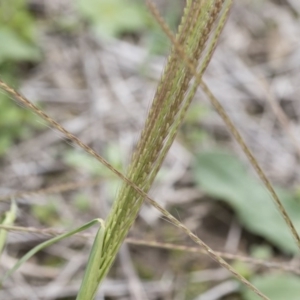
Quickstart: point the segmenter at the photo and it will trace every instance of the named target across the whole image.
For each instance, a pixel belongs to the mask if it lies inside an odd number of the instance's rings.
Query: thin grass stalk
[[[171,54],[154,98],[153,105],[150,110],[149,115],[146,121],[145,129],[142,134],[128,172],[128,178],[143,189],[146,194],[150,188],[169,147],[172,143],[176,133],[173,128],[178,129],[178,126],[172,127],[176,123],[176,119],[184,108],[184,103],[186,100],[186,96],[192,76],[184,62],[177,56],[175,47],[173,47]],[[103,265],[100,269],[100,274],[99,281],[104,278],[122,242],[134,221],[144,199],[139,195],[129,186],[124,184],[120,191],[113,207],[106,221],[106,234],[103,251]],[[208,1],[188,1],[177,37],[185,47],[186,51],[198,62],[213,26],[222,8],[223,0],[210,0]],[[184,26],[188,15],[192,22],[188,19],[188,26]],[[185,27],[188,33],[180,29]],[[179,120],[181,124],[183,116]]]
[[[269,192],[274,202],[296,242],[299,249],[300,249],[300,237],[280,199],[268,178],[260,166],[258,162],[245,142],[243,138],[228,115],[223,107],[204,82],[201,75],[197,71],[196,67],[194,66],[194,62],[185,52],[182,46],[179,44],[166,24],[162,25],[161,23],[161,27],[172,42],[178,54],[184,61],[189,68],[190,71],[195,77],[197,85],[199,85],[208,97],[210,101],[216,110],[223,120],[227,127],[234,137],[246,155],[249,161],[253,167],[266,188]],[[156,17],[157,11],[151,10],[155,19]],[[153,3],[152,6],[155,7]],[[228,2],[232,2],[231,0]]]
[[[166,66],[162,77],[158,85],[156,93],[154,97],[152,106],[151,107],[143,130],[141,135],[143,138],[139,142],[137,149],[134,154],[132,161],[136,161],[136,158],[141,156],[144,153],[140,153],[145,149],[145,144],[151,137],[150,133],[158,122],[157,121],[157,116],[158,112],[162,110],[162,103],[167,99],[171,89],[170,85],[174,82],[174,83],[178,83],[178,75],[181,76],[181,73],[179,69],[176,69],[176,64],[178,64],[178,57],[174,54],[169,56],[167,66]],[[195,3],[191,3],[186,6],[184,13],[184,20],[183,24],[179,25],[179,30],[177,36],[180,43],[184,43],[185,33],[189,32],[193,26],[195,19],[194,15],[199,15],[200,11],[200,5],[196,6]],[[170,109],[167,105],[164,109]],[[172,79],[175,77],[176,75],[176,79]]]
[[[21,191],[14,192],[6,195],[0,196],[0,202],[9,201],[13,198],[15,199],[20,198],[28,198],[28,197],[44,195],[51,194],[63,193],[64,192],[76,190],[85,187],[89,187],[97,185],[98,185],[104,180],[101,178],[96,178],[98,179],[93,179],[89,180],[74,182],[73,181],[60,184],[58,184],[44,188],[38,189],[37,190]]]
[[[299,267],[293,265],[288,262],[280,262],[263,260],[241,255],[228,253],[224,252],[219,252],[214,252],[224,259],[241,261],[242,262],[248,263],[252,265],[264,267],[268,268],[272,268],[294,273],[300,275],[300,271]],[[125,242],[130,244],[148,247],[180,251],[205,254],[202,248],[196,247],[192,247],[183,245],[179,245],[171,243],[166,243],[154,241],[149,241],[140,239],[130,238],[125,238]]]
[[[0,201],[10,201],[11,198],[15,198],[30,197],[30,196],[64,192],[77,189],[82,187],[91,186],[95,185],[100,183],[102,179],[94,179],[96,180],[91,180],[79,182],[69,182],[37,190],[29,191],[24,191],[16,192],[6,195],[0,197]],[[189,107],[189,105],[192,100],[198,86],[194,83],[193,87],[189,93],[187,100],[184,105],[186,107],[180,111],[180,117],[175,120],[170,137],[164,146],[164,150],[161,152],[163,153],[158,160],[157,166],[155,168],[159,169],[162,162],[164,156],[164,152],[167,152],[169,148],[173,138],[172,136],[177,133],[177,129],[181,122],[185,114],[185,110]],[[201,69],[198,73],[202,76],[209,62],[209,60],[214,49],[219,36],[223,27],[223,25],[227,17],[230,7],[229,3],[225,4],[226,13],[222,14],[220,21],[211,41],[208,47],[208,52],[212,52],[205,55],[203,63],[201,63]],[[164,22],[155,7],[151,6],[151,2],[147,1],[147,4],[152,13],[156,15],[155,17],[158,22],[161,26],[165,26]],[[151,176],[156,176],[156,171],[151,172]],[[188,15],[187,20],[191,19]],[[166,27],[164,31],[168,30]],[[185,25],[185,30],[187,27]]]
[[[151,176],[155,177],[157,173],[160,168],[164,158],[166,154],[171,146],[175,136],[177,133],[180,126],[197,90],[198,86],[198,82],[194,82],[187,96],[179,115],[175,120],[172,127],[169,137],[164,146],[161,152],[161,155],[158,159]],[[212,35],[210,42],[207,48],[207,53],[204,58],[200,65],[199,70],[198,76],[202,76],[205,71],[212,56],[214,50],[216,46],[217,41],[221,33],[230,10],[233,1],[226,1],[224,4],[224,11],[220,18],[215,31]],[[151,1],[145,1],[149,9],[155,17],[156,21],[163,27],[165,32],[170,32],[167,34],[172,36],[172,33],[166,24],[156,8]]]
[[[91,148],[80,140],[45,113],[27,99],[5,83],[0,79],[0,87],[34,112],[63,134],[69,139],[95,158],[109,169],[124,182],[125,182],[129,185],[163,215],[175,226],[181,230],[189,236],[194,242],[202,247],[206,254],[230,272],[240,281],[253,291],[259,296],[263,299],[267,300],[270,299],[262,293],[247,280],[243,276],[238,273],[227,263],[214,251],[206,244],[193,233],[183,224],[151,198],[141,189],[138,186],[117,170],[102,157],[98,154]]]
[[[261,267],[277,269],[282,271],[294,273],[300,276],[300,270],[298,266],[292,265],[290,261],[285,261],[281,262],[258,259],[251,257],[243,255],[224,252],[215,251],[215,253],[224,259],[241,261],[252,265]],[[206,255],[206,252],[202,248],[198,247],[193,247],[184,245],[169,243],[160,242],[152,240],[146,240],[128,237],[123,241],[127,243],[133,245],[140,246],[163,249],[186,252],[195,253]],[[42,229],[33,227],[28,227],[16,226],[0,224],[0,228],[7,231],[18,232],[35,233],[46,236],[51,237],[60,235],[66,232],[59,231],[53,228],[46,228]],[[95,235],[91,233],[76,233],[75,236],[79,238],[90,239],[95,237]]]
[[[92,149],[86,145],[43,112],[33,104],[4,83],[0,80],[0,86],[14,96],[63,133],[70,139],[96,158],[123,180],[126,184],[120,194],[123,201],[117,202],[122,204],[127,197],[131,202],[124,214],[124,207],[115,205],[115,212],[120,216],[125,217],[125,221],[114,217],[108,218],[105,243],[104,244],[104,256],[100,270],[99,281],[103,278],[108,270],[121,243],[127,233],[142,202],[143,198],[146,199],[175,225],[189,235],[191,239],[203,247],[210,256],[224,267],[228,269],[232,274],[258,294],[262,299],[269,299],[258,290],[239,274],[202,241],[188,229],[147,195],[137,184],[143,183],[148,174],[144,172],[151,167],[151,163],[155,162],[159,151],[154,153],[152,162],[144,161],[145,165],[141,165],[138,161],[136,165],[139,172],[129,172],[137,182],[134,182],[129,178],[117,171],[104,159],[100,156]],[[207,1],[208,5],[203,7],[211,10],[204,10],[204,17],[211,16],[206,22],[210,29],[214,21],[218,16],[219,9],[223,1]],[[187,81],[192,77],[180,60],[179,65],[183,71],[183,74],[186,74],[183,80],[179,75],[175,78],[183,85],[178,85],[184,87],[186,92],[188,86]],[[182,106],[180,102],[173,98],[171,93],[170,101],[174,101],[177,105],[168,110],[171,114],[169,118],[176,116]],[[199,38],[207,38],[209,33],[206,26],[204,32],[198,31],[202,24],[195,23],[194,33],[204,33]],[[145,138],[145,145],[147,141],[158,143],[159,142],[161,146],[168,134],[164,135],[166,136],[157,138],[154,134],[153,139]],[[163,130],[159,130],[158,135],[162,132],[167,134],[171,124],[167,122],[163,124]],[[191,50],[197,50],[201,43],[196,44],[191,42]],[[180,90],[174,95],[183,97],[185,94],[184,90]],[[140,153],[148,155],[148,148],[146,147]],[[190,10],[196,2],[189,1]],[[198,58],[202,52],[192,52],[193,55],[198,54]],[[200,12],[196,9],[192,9],[192,13],[186,15],[190,15],[195,12]],[[135,206],[133,210],[135,214],[132,214],[132,205]],[[137,197],[138,193],[143,197]],[[122,231],[115,231],[116,228]],[[169,91],[166,96],[170,96]],[[125,225],[127,230],[123,230]],[[112,243],[107,243],[111,239]],[[197,20],[199,15],[194,18]],[[177,83],[174,88],[178,87]],[[123,191],[126,192],[124,197]],[[177,108],[177,113],[174,112]]]
[[[173,48],[170,60],[174,65],[178,62],[176,69],[172,64],[168,64],[166,68],[167,75],[169,70],[177,69],[175,77],[171,84],[170,89],[164,87],[171,83],[167,81],[163,84],[162,90],[158,89],[154,102],[154,106],[150,111],[146,127],[142,134],[136,153],[133,157],[133,161],[129,169],[129,173],[128,177],[134,182],[143,187],[143,191],[148,192],[159,168],[175,136],[179,126],[183,118],[180,113],[186,111],[187,107],[184,102],[189,83],[192,77],[190,72],[187,72],[185,64],[182,68],[182,61],[176,61],[172,56],[177,50]],[[135,219],[143,200],[130,186],[124,185],[120,192],[118,197],[106,223],[106,236],[103,249],[103,263],[100,268],[99,282],[105,277],[114,258],[122,242]],[[208,1],[202,6],[200,11],[195,9],[196,14],[200,12],[204,15],[195,15],[195,20],[200,19],[200,23],[196,22],[190,33],[188,32],[183,33],[189,38],[182,44],[188,44],[187,50],[191,50],[191,57],[194,57],[196,62],[198,61],[203,49],[212,29],[212,26],[217,18],[222,8],[223,1]],[[237,274],[227,263],[219,259],[218,261],[225,266],[230,268],[231,272]],[[202,70],[204,70],[210,58],[205,58]],[[253,289],[262,297],[267,298],[255,288]],[[195,2],[189,1],[191,10]],[[202,19],[208,15],[210,16],[203,23]],[[147,130],[147,125],[151,124],[151,128]],[[212,48],[207,52],[212,55]],[[159,103],[156,99],[161,99],[161,106]],[[163,76],[162,81],[163,83],[165,78],[170,78]],[[188,97],[188,104],[192,97]],[[176,118],[179,114],[179,118],[177,123]],[[181,223],[176,225],[182,228]],[[195,87],[191,91],[195,93]],[[214,39],[212,45],[216,44]],[[163,98],[159,92],[162,91]],[[155,124],[151,123],[155,119]],[[190,235],[193,239],[195,235]],[[224,26],[223,18],[221,21]],[[200,38],[197,34],[201,33]],[[175,125],[172,130],[173,123]],[[156,110],[160,107],[159,111]],[[153,112],[156,111],[157,115]]]
[[[150,109],[149,117],[147,119],[144,132],[143,132],[131,165],[131,171],[138,174],[136,169],[138,165],[143,168],[141,172],[147,173],[151,165],[144,162],[155,160],[168,133],[168,131],[183,100],[185,92],[191,79],[192,75],[186,70],[186,66],[178,59],[175,51],[172,51],[169,61],[158,89],[154,98],[153,108]],[[188,49],[193,57],[198,58],[201,52],[199,49],[203,49],[208,34],[204,30],[205,23],[213,23],[209,19],[214,19],[218,11],[212,11],[210,15],[211,8],[208,4],[212,5],[207,1],[201,10],[195,6],[195,2],[191,4],[192,16],[189,11],[187,13],[191,19],[198,19],[202,22],[198,24],[194,22],[190,23],[195,27],[182,26],[179,28],[186,28],[187,32],[180,31],[177,37],[181,42],[189,45]],[[183,37],[190,36],[194,36],[196,27],[198,30],[198,34],[202,32],[201,38],[190,40]],[[200,41],[197,45],[194,40],[198,41]]]

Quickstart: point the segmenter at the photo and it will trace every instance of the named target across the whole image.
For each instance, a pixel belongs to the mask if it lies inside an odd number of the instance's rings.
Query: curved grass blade
[[[25,262],[29,259],[35,254],[41,250],[61,240],[71,236],[79,232],[83,231],[96,224],[101,222],[103,221],[99,219],[95,219],[91,221],[82,226],[75,229],[69,232],[62,234],[44,242],[35,247],[26,254],[16,263],[12,269],[11,269],[6,273],[1,281],[1,284],[10,276]]]

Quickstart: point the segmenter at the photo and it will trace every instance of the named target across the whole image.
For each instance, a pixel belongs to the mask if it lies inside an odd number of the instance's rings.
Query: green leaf
[[[4,155],[9,148],[10,148],[12,144],[12,140],[11,137],[6,134],[2,135],[1,134],[0,141],[0,156]]]
[[[146,22],[144,21],[148,19],[145,8],[139,4],[133,1],[123,0],[77,0],[77,5],[80,12],[91,22],[96,33],[103,37],[116,37],[125,32],[135,32],[145,28]]]
[[[273,274],[271,275],[259,276],[255,276],[251,281],[251,283],[270,299],[275,300],[299,300],[300,296],[300,284],[299,277],[294,275],[286,274]],[[262,299],[256,295],[248,289],[242,288],[243,299],[248,300],[257,300]]]
[[[99,164],[95,164],[94,159],[94,158],[89,155],[81,151],[79,152],[70,151],[65,154],[64,158],[64,162],[68,165],[72,167],[74,167],[80,170],[83,170],[95,176],[104,176],[109,174],[109,173],[106,168]]]
[[[40,53],[35,46],[27,42],[19,36],[11,28],[7,27],[2,27],[0,30],[0,63],[6,60],[23,61],[25,60],[30,61],[37,61],[40,57]]]
[[[95,176],[101,176],[110,178],[115,176],[111,176],[111,172],[105,167],[99,164],[99,165],[94,163],[94,158],[84,152],[80,151],[70,151],[65,154],[64,158],[64,162],[70,166],[78,169],[83,170]],[[105,156],[110,163],[118,170],[122,170],[122,159],[121,155],[122,155],[120,148],[115,144],[109,144],[105,150]]]
[[[268,245],[253,245],[255,246],[251,246],[250,251],[251,257],[253,257],[257,259],[269,260],[272,258],[273,254],[272,248]]]
[[[55,201],[51,200],[46,203],[46,205],[32,205],[31,210],[32,214],[42,223],[49,226],[52,226],[58,223],[58,205]]]
[[[28,4],[26,0],[15,0],[13,1],[0,1],[0,28],[4,27],[8,27],[12,30],[17,34],[19,38],[25,40],[29,42],[34,42],[36,37],[36,20],[30,12],[28,8]]]
[[[4,94],[0,94],[0,156],[3,155],[16,140],[26,137],[30,133],[33,128],[37,128],[41,127],[40,123],[36,122],[36,119],[29,110],[24,110],[17,106]],[[6,75],[4,72],[0,75]],[[29,126],[24,126],[25,123]]]
[[[255,234],[262,236],[286,253],[299,253],[296,244],[283,219],[277,210],[269,194],[261,183],[252,176],[250,176],[241,162],[236,158],[228,154],[219,152],[201,153],[196,157],[195,172],[195,176],[196,180],[205,192],[217,199],[228,203],[235,211],[239,218],[240,222],[244,225],[246,229]],[[296,200],[293,194],[285,190],[280,189],[276,189],[282,202],[299,233],[300,231],[300,204]]]
[[[253,271],[251,267],[247,264],[244,262],[236,260],[237,261],[232,262],[232,266],[235,270],[237,272],[244,277],[248,279],[250,278],[253,273]]]

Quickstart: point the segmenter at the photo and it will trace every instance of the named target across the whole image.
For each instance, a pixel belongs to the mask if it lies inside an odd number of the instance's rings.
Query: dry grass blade
[[[135,184],[131,182],[131,181],[118,171],[102,157],[93,150],[92,148],[85,144],[74,135],[67,130],[62,126],[32,103],[30,101],[0,79],[0,87],[11,95],[16,99],[43,119],[56,129],[65,135],[69,139],[85,151],[91,155],[110,170],[116,175],[131,186]],[[136,189],[143,193],[136,185],[135,187]]]
[[[152,205],[159,211],[174,225],[180,229],[184,232],[196,243],[200,245],[211,258],[217,262],[223,267],[230,271],[236,278],[247,286],[263,299],[267,300],[268,298],[255,287],[246,279],[238,273],[223,259],[218,255],[205,243],[200,239],[193,233],[183,224],[157,203],[138,187],[126,177],[118,171],[103,158],[98,154],[90,147],[85,144],[81,141],[75,136],[46,114],[42,111],[36,106],[27,99],[5,83],[0,79],[0,87],[10,94],[19,101],[38,115],[48,122],[55,128],[64,134],[68,138],[88,153],[94,157],[100,162],[108,168],[121,179],[129,185],[142,196]]]
[[[267,189],[270,193],[278,209],[286,223],[297,243],[299,250],[300,248],[300,237],[293,224],[286,210],[282,204],[275,190],[254,156],[246,144],[244,140],[239,132],[233,123],[223,107],[220,103],[212,93],[208,87],[203,81],[201,76],[196,69],[194,61],[187,56],[182,47],[177,41],[175,37],[171,31],[168,26],[160,16],[158,11],[155,6],[151,1],[147,0],[148,7],[157,21],[161,26],[163,30],[169,38],[176,49],[178,54],[185,62],[189,68],[190,72],[195,76],[196,81],[206,94],[214,107],[225,123],[227,127],[234,137],[246,155],[248,159]],[[231,5],[232,1],[228,1],[228,5]]]
[[[50,236],[55,236],[60,234],[64,232],[62,232],[51,228],[40,229],[40,228],[29,227],[15,226],[11,226],[0,224],[0,228],[6,230],[10,231],[21,232],[36,233],[45,235]]]
[[[216,253],[224,259],[241,261],[249,264],[267,268],[271,268],[293,273],[300,275],[300,268],[293,266],[288,262],[284,262],[268,261],[245,256],[241,255],[224,252],[216,251]],[[193,247],[182,245],[175,244],[171,243],[166,243],[154,241],[149,241],[141,239],[131,238],[126,238],[125,242],[133,245],[164,249],[180,251],[193,253],[197,253],[206,255],[206,252],[202,249],[198,247]],[[41,234],[47,236],[56,236],[65,232],[59,231],[52,228],[39,229],[39,228],[30,227],[12,226],[0,224],[0,228],[8,231],[17,232],[25,232],[30,233]],[[77,233],[75,237],[85,238],[85,239],[94,237],[94,235],[90,233]]]
[[[300,275],[300,269],[296,267],[289,265],[286,263],[282,263],[257,259],[245,256],[234,254],[223,252],[215,251],[218,255],[225,259],[241,261],[247,263],[254,265],[261,266],[268,268],[273,268],[294,273]],[[170,243],[162,243],[154,241],[148,241],[131,238],[126,238],[126,242],[131,244],[149,247],[159,248],[189,252],[194,253],[200,253],[205,254],[204,250],[197,247],[190,247],[182,245],[178,245]]]
[[[15,199],[20,198],[27,198],[32,196],[41,195],[60,193],[68,191],[70,191],[78,189],[85,187],[90,187],[98,184],[103,180],[101,179],[97,179],[93,180],[89,180],[77,182],[68,182],[61,184],[59,184],[45,188],[29,191],[21,191],[2,196],[0,196],[0,201],[7,201],[13,198]]]

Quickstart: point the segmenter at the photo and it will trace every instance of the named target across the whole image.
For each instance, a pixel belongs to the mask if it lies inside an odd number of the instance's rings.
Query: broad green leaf
[[[5,213],[5,216],[2,222],[2,225],[13,225],[14,222],[16,218],[17,208],[17,206],[14,200],[12,200],[10,208],[10,210]],[[1,229],[0,230],[0,254],[5,246],[7,234],[7,230]]]
[[[195,177],[198,183],[206,193],[219,200],[224,201],[230,205],[235,211],[244,227],[253,233],[263,237],[287,253],[298,253],[297,246],[269,194],[264,187],[262,183],[248,173],[242,163],[236,158],[229,154],[218,152],[201,153],[196,157],[195,172]],[[283,204],[290,216],[298,232],[300,232],[300,203],[297,201],[292,193],[281,189],[276,189]]]
[[[259,276],[255,276],[250,282],[255,286],[270,299],[275,300],[300,300],[300,282],[299,277],[289,274],[271,274],[269,275]],[[243,299],[248,300],[257,300],[261,299],[251,291],[248,289],[242,289]]]
[[[83,231],[96,224],[102,223],[103,221],[99,219],[95,219],[77,228],[76,229],[66,233],[62,234],[44,242],[35,247],[26,254],[16,263],[12,269],[11,269],[6,273],[1,281],[2,282],[4,281],[10,276],[24,263],[28,260],[35,254],[43,249],[52,245],[53,244],[58,242],[63,239],[71,236],[82,231]]]

